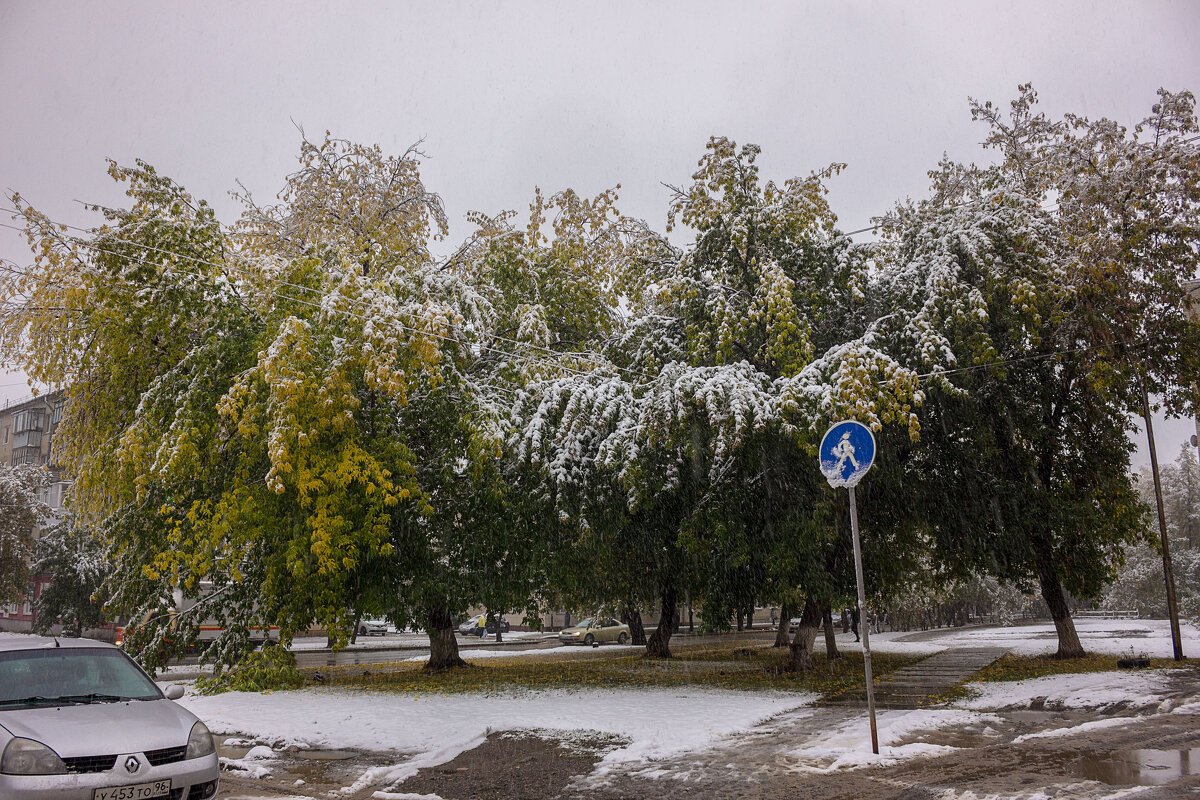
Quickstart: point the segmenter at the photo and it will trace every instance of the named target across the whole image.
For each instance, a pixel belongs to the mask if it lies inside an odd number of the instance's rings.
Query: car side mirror
[[[177,684],[166,687],[165,694],[166,698],[170,700],[177,700],[183,697],[185,692],[184,688]]]

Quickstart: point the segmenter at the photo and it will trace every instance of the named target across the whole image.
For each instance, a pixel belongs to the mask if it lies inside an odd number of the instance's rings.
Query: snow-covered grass
[[[1042,621],[1008,627],[993,627],[937,630],[915,635],[895,633],[871,637],[872,649],[891,652],[893,647],[921,646],[942,649],[949,647],[1002,647],[1017,655],[1037,655],[1053,653],[1057,648],[1057,635],[1052,621]],[[1165,620],[1078,618],[1074,622],[1083,647],[1089,652],[1113,655],[1133,654],[1161,658],[1173,656],[1169,622]],[[1180,627],[1184,654],[1194,656],[1200,654],[1200,629],[1185,621]],[[860,647],[852,643],[844,649]]]
[[[1049,709],[1104,710],[1120,704],[1134,708],[1157,706],[1161,701],[1169,680],[1168,671],[1156,670],[1145,672],[1114,671],[1055,675],[1018,681],[998,682],[974,682],[967,685],[971,697],[952,703],[956,707],[975,710],[995,710],[1027,708],[1036,700]]]
[[[261,741],[284,742],[310,748],[347,748],[398,753],[394,764],[369,771],[351,788],[353,792],[370,785],[390,786],[425,767],[438,765],[479,744],[492,732],[533,729],[567,733],[590,729],[620,737],[628,743],[607,754],[598,767],[599,774],[625,764],[704,749],[719,738],[749,728],[776,714],[805,706],[817,698],[814,694],[774,692],[753,693],[699,689],[600,689],[514,693],[510,695],[418,695],[335,688],[316,688],[263,694],[228,693],[214,696],[188,695],[181,701],[219,734],[241,734]]]

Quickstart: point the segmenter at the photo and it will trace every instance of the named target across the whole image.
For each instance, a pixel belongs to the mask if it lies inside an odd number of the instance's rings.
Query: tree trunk
[[[773,646],[777,648],[790,647],[790,621],[792,614],[792,608],[788,602],[784,602],[780,609],[780,615],[775,642]]]
[[[822,616],[817,604],[811,599],[806,599],[800,619],[800,623],[796,634],[791,643],[790,650],[790,661],[787,671],[807,671],[813,669],[813,647]]]
[[[830,607],[826,607],[824,614],[824,633],[827,656],[831,661],[842,658],[836,644],[835,633],[833,627],[832,612]]]
[[[754,624],[754,609],[752,604],[747,610],[746,615],[746,628],[749,630],[753,630]]]
[[[672,658],[669,648],[669,641],[677,626],[677,608],[678,592],[674,586],[667,586],[662,589],[661,598],[661,610],[659,623],[654,632],[647,641],[646,648],[646,656],[660,658]]]
[[[736,616],[736,629],[739,633],[743,631],[743,625],[744,617],[743,612],[739,611]]]
[[[495,625],[495,642],[502,642],[502,634],[500,621],[502,616],[489,611],[485,620],[485,633],[486,631],[486,625],[493,622]]]
[[[430,657],[424,669],[428,671],[436,671],[468,665],[459,655],[451,614],[442,606],[435,606],[427,615],[426,629],[430,642]]]
[[[645,646],[647,642],[642,619],[639,610],[631,604],[627,604],[621,614],[621,621],[630,627],[631,643],[638,646]]]
[[[1057,631],[1059,646],[1055,658],[1062,659],[1083,657],[1085,653],[1083,649],[1071,617],[1064,590],[1055,570],[1048,559],[1038,555],[1037,564],[1041,594],[1049,609]]]

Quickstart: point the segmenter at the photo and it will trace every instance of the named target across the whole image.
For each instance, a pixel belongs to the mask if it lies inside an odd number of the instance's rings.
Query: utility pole
[[[1171,629],[1174,659],[1181,662],[1184,658],[1182,645],[1174,576],[1169,547],[1169,538],[1166,524],[1163,498],[1149,403],[1144,372],[1141,384],[1141,392],[1144,422],[1146,427],[1161,539],[1164,572]]]

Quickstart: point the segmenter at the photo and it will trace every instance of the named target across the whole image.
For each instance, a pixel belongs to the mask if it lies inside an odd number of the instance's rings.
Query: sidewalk
[[[1008,651],[1003,648],[964,648],[945,651],[875,680],[875,705],[881,709],[917,709],[934,705],[952,689],[1001,657]],[[867,703],[866,689],[862,688],[846,691],[823,701],[823,705],[865,707]]]

